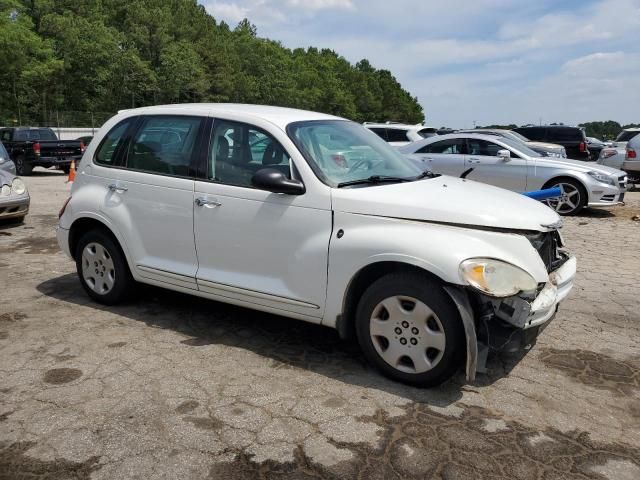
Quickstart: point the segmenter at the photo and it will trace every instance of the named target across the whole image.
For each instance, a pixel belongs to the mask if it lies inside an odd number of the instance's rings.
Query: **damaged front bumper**
[[[540,289],[534,297],[516,296],[505,298],[495,298],[480,294],[451,286],[445,288],[456,305],[461,316],[465,329],[467,348],[466,376],[469,381],[475,380],[476,372],[484,372],[486,359],[489,351],[505,351],[512,352],[530,348],[535,342],[538,335],[554,317],[560,302],[565,299],[572,289],[577,269],[576,257],[570,256],[554,271],[549,274],[548,280]]]

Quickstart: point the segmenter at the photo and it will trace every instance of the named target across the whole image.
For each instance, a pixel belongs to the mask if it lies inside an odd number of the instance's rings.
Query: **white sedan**
[[[594,207],[603,207],[616,205],[623,201],[627,180],[626,172],[604,166],[566,159],[542,157],[522,143],[491,135],[457,133],[424,139],[398,149],[425,170],[459,177],[466,172],[465,178],[493,185],[517,192],[523,192],[558,186],[562,187],[564,193],[560,199],[546,201],[561,215],[573,215],[579,213],[585,206]]]

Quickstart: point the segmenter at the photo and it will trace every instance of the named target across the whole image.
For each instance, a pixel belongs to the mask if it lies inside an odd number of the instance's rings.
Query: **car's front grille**
[[[543,261],[548,272],[552,272],[561,266],[565,259],[559,250],[562,243],[559,232],[556,230],[552,231],[526,235],[527,238],[538,253]]]

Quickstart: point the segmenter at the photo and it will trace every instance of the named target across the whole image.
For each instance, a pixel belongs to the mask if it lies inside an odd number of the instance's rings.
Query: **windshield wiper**
[[[425,170],[420,174],[416,177],[414,177],[414,180],[418,180],[426,178],[435,178],[441,176],[441,174],[438,174],[433,172],[429,170]]]
[[[386,176],[374,175],[369,177],[361,179],[349,181],[338,183],[337,188],[348,186],[364,184],[376,184],[386,182],[405,182],[412,181],[414,178],[409,178],[390,176]]]

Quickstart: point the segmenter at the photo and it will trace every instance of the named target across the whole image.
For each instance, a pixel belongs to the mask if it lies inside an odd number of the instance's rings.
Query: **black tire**
[[[121,302],[127,299],[136,285],[131,275],[126,259],[119,246],[111,234],[103,230],[92,230],[82,235],[77,245],[75,253],[76,267],[80,282],[87,293],[93,300],[106,305],[113,305]],[[96,291],[85,277],[83,273],[83,253],[86,247],[92,244],[97,245],[102,247],[107,253],[113,267],[112,271],[113,283],[111,287],[107,292],[103,293]],[[102,272],[109,275],[109,272]]]
[[[71,167],[69,166],[62,166],[61,169],[63,172],[63,173],[68,175],[70,171]]]
[[[550,181],[545,184],[544,188],[552,188],[564,184],[569,185],[579,192],[579,200],[575,203],[575,207],[565,211],[557,211],[558,214],[565,216],[572,216],[576,215],[582,211],[588,202],[588,195],[584,186],[577,180],[570,178],[558,178]],[[546,204],[555,209],[553,201],[546,200]]]
[[[356,330],[359,343],[367,360],[386,376],[394,380],[408,384],[423,387],[436,386],[452,377],[456,371],[466,360],[464,327],[457,308],[438,281],[425,274],[409,272],[388,274],[375,282],[365,291],[359,302],[356,315]],[[384,300],[395,296],[410,297],[418,300],[427,306],[437,317],[445,336],[444,349],[438,362],[430,370],[419,373],[410,373],[399,369],[386,362],[374,345],[374,340],[370,334],[370,324],[375,311]],[[397,341],[399,346],[401,340],[397,337],[391,341]],[[406,345],[397,348],[411,348]],[[429,357],[427,349],[424,354]]]
[[[32,173],[33,167],[30,163],[28,163],[23,155],[19,155],[21,156],[16,157],[15,162],[16,170],[16,174],[22,176],[27,176]]]

